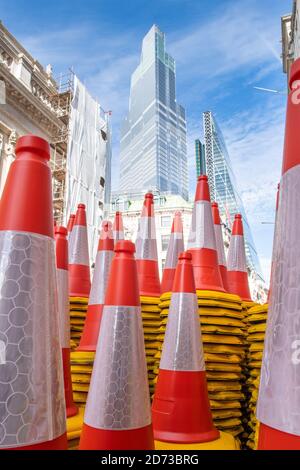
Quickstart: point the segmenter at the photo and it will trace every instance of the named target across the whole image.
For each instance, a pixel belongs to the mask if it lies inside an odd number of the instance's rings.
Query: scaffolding
[[[66,180],[67,149],[70,131],[69,125],[70,121],[71,104],[74,96],[74,81],[75,75],[73,70],[70,68],[66,74],[61,74],[56,80],[57,88],[51,99],[51,103],[55,113],[60,120],[62,124],[56,133],[52,138],[51,143],[52,148],[50,165],[52,171],[53,193],[53,200],[54,218],[57,224],[63,224],[64,217]],[[100,107],[100,123],[98,131],[102,136],[103,140],[107,139],[108,120],[112,111],[106,111]]]
[[[65,189],[66,161],[69,132],[70,109],[73,96],[73,92],[74,72],[70,69],[68,73],[60,75],[59,80],[56,81],[57,85],[56,93],[54,93],[51,99],[51,103],[55,113],[60,120],[62,124],[55,135],[53,135],[51,142],[51,148],[52,148],[50,165],[52,172],[53,194],[53,201],[54,219],[58,225],[63,224]]]

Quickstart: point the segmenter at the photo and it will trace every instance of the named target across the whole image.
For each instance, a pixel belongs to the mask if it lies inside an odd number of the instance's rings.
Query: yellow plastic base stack
[[[200,443],[184,444],[180,443],[180,444],[159,441],[155,441],[155,449],[158,450],[239,450],[240,448],[238,440],[236,439],[230,434],[224,432],[220,432],[220,438],[216,440],[210,442]]]
[[[211,407],[215,425],[219,430],[230,434],[235,437],[240,435],[243,431],[242,420],[242,403],[245,397],[242,391],[242,363],[245,357],[245,346],[246,328],[241,300],[238,296],[230,294],[211,291],[197,291],[200,318],[207,376],[208,388]],[[167,321],[170,302],[171,293],[166,293],[161,296],[160,306],[162,322],[158,339],[160,343],[159,352],[155,357],[159,361],[161,353]],[[157,376],[159,369],[159,363],[158,362],[154,371]]]
[[[266,327],[268,307],[268,303],[263,305],[256,305],[248,310],[247,322],[248,328],[248,334],[247,341],[249,345],[247,356],[247,362],[248,376],[247,380],[248,394],[248,424],[250,431],[247,442],[247,447],[250,449],[256,449],[257,445],[258,427],[258,422],[256,418],[256,406],[257,402],[260,376]]]
[[[152,396],[154,392],[155,383],[154,382],[155,376],[154,372],[156,359],[155,358],[158,350],[159,344],[157,340],[157,335],[159,334],[159,330],[161,322],[159,305],[160,299],[156,297],[150,297],[140,296],[141,304],[143,326],[145,346],[146,357],[148,373],[148,377],[150,394]]]
[[[80,407],[78,409],[78,414],[72,417],[68,418],[67,419],[67,432],[68,446],[68,450],[77,450],[78,448],[83,422],[84,414],[84,408]]]
[[[75,402],[78,406],[84,407],[86,403],[89,388],[93,366],[95,354],[94,352],[76,351],[71,351],[70,359],[71,365],[71,373],[73,392],[73,398]]]
[[[88,299],[80,297],[69,297],[70,307],[70,323],[71,343],[70,341],[71,350],[75,350],[78,347],[84,326],[88,305]]]

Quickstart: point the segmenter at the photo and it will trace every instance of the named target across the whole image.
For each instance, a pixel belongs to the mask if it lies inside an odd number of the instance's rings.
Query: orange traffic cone
[[[218,262],[218,257],[210,199],[208,180],[206,175],[201,175],[198,179],[192,218],[191,228],[188,243],[188,249],[191,253],[196,287],[199,290],[211,290],[224,292],[224,290]]]
[[[299,358],[300,318],[299,309],[300,249],[299,239],[300,235],[299,219],[300,215],[300,142],[299,137],[300,115],[300,58],[292,64],[289,85],[290,91],[288,96],[282,176],[280,186],[275,249],[273,256],[273,264],[271,294],[268,316],[257,409],[257,417],[260,422],[258,446],[259,450],[300,450],[300,425]]]
[[[123,226],[122,213],[118,211],[115,214],[114,224],[113,225],[113,229],[114,241],[116,242],[124,239],[124,230]]]
[[[161,291],[163,293],[172,291],[173,282],[179,254],[184,251],[183,229],[181,216],[181,212],[176,211],[173,222],[167,253],[166,260],[164,268],[162,280]]]
[[[141,296],[146,296],[159,297],[161,292],[159,276],[158,261],[156,237],[154,210],[153,195],[152,193],[146,193],[145,198],[139,225],[139,228],[136,241],[136,256],[138,275],[139,279],[140,293]]]
[[[233,225],[229,247],[227,261],[227,273],[229,293],[239,295],[243,301],[252,301],[249,288],[246,259],[244,239],[242,217],[240,214],[236,214]]]
[[[50,146],[44,139],[28,134],[18,139],[15,150],[16,158],[10,167],[0,203],[0,264],[1,268],[0,283],[0,342],[5,345],[6,362],[0,365],[0,449],[44,449],[50,450],[67,448],[65,404],[61,350],[59,338],[59,328],[53,224],[51,174],[48,162],[50,158]]]
[[[106,290],[111,264],[114,254],[114,242],[112,230],[110,222],[104,221],[103,223],[99,241],[91,290],[88,307],[87,315],[79,346],[76,350],[80,351],[96,351],[97,344]],[[120,288],[117,285],[116,288]]]
[[[208,395],[203,348],[198,313],[198,305],[195,287],[192,264],[192,255],[188,252],[180,254],[175,276],[168,320],[163,347],[157,384],[152,409],[154,435],[155,440],[182,443],[190,443],[211,441],[219,438],[219,432],[214,428]]]
[[[212,211],[213,217],[214,227],[216,242],[218,257],[219,267],[221,275],[224,288],[228,293],[229,286],[228,285],[226,260],[224,246],[222,231],[221,222],[218,205],[215,201],[212,204]]]
[[[86,408],[79,449],[84,450],[107,450],[154,449],[149,395],[140,303],[136,263],[134,257],[135,248],[132,242],[123,240],[117,243],[111,267],[96,354]]]
[[[69,261],[69,281],[70,297],[89,297],[91,285],[90,277],[89,258],[87,228],[85,206],[84,204],[79,204],[75,219],[74,225],[71,234]]]
[[[68,267],[68,253],[67,228],[58,225],[55,229],[56,251],[57,282],[59,314],[60,335],[63,363],[65,396],[67,416],[68,418],[77,414],[78,410],[73,401],[73,395],[70,364],[70,328],[69,305],[69,290]]]
[[[75,214],[70,214],[69,220],[67,226],[67,230],[69,234],[70,234],[73,228],[75,220]]]

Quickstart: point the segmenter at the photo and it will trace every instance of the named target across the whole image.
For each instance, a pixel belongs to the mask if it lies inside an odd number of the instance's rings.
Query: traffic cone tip
[[[55,234],[67,235],[68,233],[67,229],[63,226],[57,226],[56,224],[55,229]]]
[[[24,135],[18,139],[15,148],[16,157],[20,159],[20,153],[23,152],[25,153],[24,158],[27,152],[37,154],[42,158],[46,160],[50,160],[50,147],[48,142],[44,139],[40,137],[32,135]]]

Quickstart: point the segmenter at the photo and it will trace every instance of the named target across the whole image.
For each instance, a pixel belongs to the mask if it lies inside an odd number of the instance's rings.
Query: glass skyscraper
[[[228,225],[231,227],[234,218],[234,214],[238,212],[242,214],[243,220],[247,261],[248,265],[256,272],[259,277],[263,280],[260,264],[248,221],[245,212],[242,200],[238,192],[235,177],[233,173],[229,156],[222,133],[212,113],[208,111],[203,113],[204,138],[205,142],[205,154],[206,168],[212,201],[218,202],[221,214],[226,220]]]
[[[206,170],[205,153],[205,147],[199,139],[195,139],[195,147],[196,167],[196,172],[198,178],[201,174],[206,174]]]
[[[142,191],[153,190],[172,194],[181,195],[184,199],[188,200],[188,177],[185,109],[176,102],[176,95],[175,82],[176,78],[175,61],[165,50],[165,35],[154,24],[143,40],[140,63],[131,76],[129,111],[122,124],[121,131],[120,166],[120,191]]]

